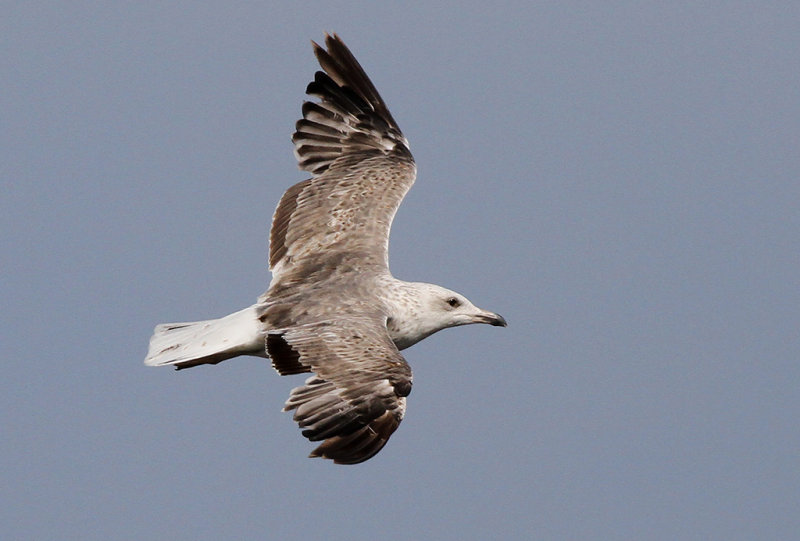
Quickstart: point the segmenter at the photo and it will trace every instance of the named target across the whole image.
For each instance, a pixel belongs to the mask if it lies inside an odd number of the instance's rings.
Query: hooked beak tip
[[[504,317],[498,314],[494,313],[487,313],[484,317],[484,322],[489,324],[493,326],[507,327],[507,323]]]

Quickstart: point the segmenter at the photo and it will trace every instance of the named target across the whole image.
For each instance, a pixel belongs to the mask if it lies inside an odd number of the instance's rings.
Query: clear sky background
[[[328,539],[332,540],[469,539],[791,539],[800,531],[800,6],[797,2],[302,3],[4,2],[0,30],[0,235],[3,369],[0,381],[0,534],[5,539]],[[271,213],[284,190],[306,176],[296,168],[289,139],[308,83],[317,67],[308,40],[322,40],[324,31],[337,31],[364,65],[408,138],[420,175],[394,222],[391,262],[396,277],[445,285],[509,319],[508,329],[477,326],[446,330],[404,352],[416,375],[406,419],[385,449],[369,462],[351,468],[305,457],[313,447],[280,407],[300,378],[281,378],[262,359],[244,358],[178,373],[141,364],[156,323],[218,317],[251,304],[268,285],[267,242]]]

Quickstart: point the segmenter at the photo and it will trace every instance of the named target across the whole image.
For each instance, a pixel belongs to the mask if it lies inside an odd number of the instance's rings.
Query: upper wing
[[[303,435],[312,441],[323,441],[309,456],[328,458],[340,464],[356,464],[371,458],[383,447],[398,426],[405,412],[406,396],[410,393],[412,376],[410,368],[387,335],[383,322],[369,317],[353,317],[345,320],[328,321],[295,327],[266,335],[267,351],[275,368],[283,375],[312,371],[316,374],[305,381],[303,386],[293,389],[285,406],[284,411],[295,410],[294,419],[303,430]]]
[[[313,177],[290,188],[283,196],[274,215],[270,239],[270,267],[273,272],[273,284],[302,277],[302,266],[312,259],[315,264],[325,264],[328,258],[340,258],[342,253],[356,255],[363,265],[388,266],[388,241],[390,226],[397,209],[416,177],[416,168],[406,140],[377,91],[353,55],[336,35],[326,38],[327,51],[314,42],[314,51],[323,70],[316,73],[315,80],[308,85],[306,94],[319,99],[319,103],[305,102],[302,109],[304,118],[297,122],[293,140],[300,168],[312,173]]]

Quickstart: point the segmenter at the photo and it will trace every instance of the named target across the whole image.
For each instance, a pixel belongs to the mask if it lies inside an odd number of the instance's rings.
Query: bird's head
[[[397,306],[398,310],[387,323],[390,335],[399,349],[404,349],[440,330],[451,327],[481,323],[504,327],[508,324],[503,317],[496,313],[479,308],[461,294],[437,285],[422,283],[405,283],[403,301]]]
[[[443,287],[430,284],[424,284],[423,293],[423,301],[427,312],[431,318],[440,324],[440,329],[457,326],[480,323],[503,327],[507,326],[506,320],[498,314],[479,308],[461,294]]]

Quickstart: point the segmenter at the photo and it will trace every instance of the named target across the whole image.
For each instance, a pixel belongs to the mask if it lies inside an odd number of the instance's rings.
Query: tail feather
[[[227,359],[241,355],[249,355],[266,357],[265,340],[261,330],[254,305],[219,319],[192,322],[160,324],[155,328],[144,363],[150,366],[174,365],[179,369],[186,368],[202,364],[216,364]]]

